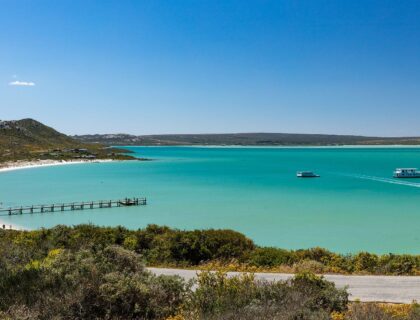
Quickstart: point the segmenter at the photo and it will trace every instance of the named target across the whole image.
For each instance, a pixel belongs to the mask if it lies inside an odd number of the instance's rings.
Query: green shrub
[[[147,272],[139,255],[118,246],[109,246],[102,250],[82,250],[73,252],[65,249],[52,250],[42,261],[33,261],[29,264],[9,273],[6,278],[1,279],[0,291],[1,301],[0,310],[5,314],[13,315],[22,314],[22,317],[29,312],[28,318],[39,319],[65,318],[70,319],[136,319],[161,319],[175,314],[183,301],[187,290],[185,283],[180,278],[170,277],[156,277]]]
[[[191,294],[185,306],[184,313],[186,319],[251,319],[328,319],[332,311],[342,312],[347,309],[347,293],[343,290],[337,290],[332,283],[313,275],[305,274],[296,276],[293,280],[286,282],[276,282],[256,281],[252,275],[246,274],[230,278],[222,272],[212,273],[206,272],[199,275],[196,291]]]
[[[240,233],[230,230],[204,230],[184,231],[174,230],[167,228],[160,228],[156,226],[148,226],[146,229],[137,231],[138,252],[144,254],[147,260],[152,263],[176,263],[186,265],[196,265],[211,260],[223,260],[240,259],[250,253],[255,247],[252,241]]]
[[[362,271],[373,273],[377,270],[378,266],[379,259],[377,255],[365,252],[362,252],[353,257],[353,263],[355,271],[361,272]]]
[[[325,266],[320,262],[313,260],[305,260],[297,262],[293,266],[294,272],[299,273],[305,272],[309,272],[319,274],[324,272],[325,270]]]
[[[128,250],[135,251],[138,245],[137,240],[137,239],[134,235],[130,235],[125,238],[123,242],[123,247],[127,249]]]
[[[303,292],[306,299],[306,304],[310,309],[315,310],[321,309],[326,310],[330,313],[334,311],[337,312],[341,312],[347,309],[348,295],[344,289],[336,289],[334,283],[328,281],[321,277],[317,276],[312,273],[299,273],[291,280],[292,287],[299,292]]]
[[[291,252],[286,250],[270,247],[259,247],[254,250],[250,255],[249,260],[250,264],[255,266],[262,267],[260,266],[267,267],[272,267],[281,265],[285,264],[290,265],[292,260],[292,256]]]
[[[295,256],[298,261],[305,260],[312,260],[317,261],[323,263],[325,263],[331,260],[334,254],[327,250],[323,248],[317,247],[313,248],[307,249],[303,249],[295,251]]]
[[[415,273],[417,268],[420,264],[419,257],[407,255],[396,255],[390,254],[388,255],[384,255],[379,258],[379,263],[378,271],[382,273],[402,275],[406,274],[410,275]]]

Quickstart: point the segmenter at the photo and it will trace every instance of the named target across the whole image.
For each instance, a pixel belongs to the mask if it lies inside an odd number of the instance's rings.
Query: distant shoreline
[[[296,149],[301,148],[308,148],[306,149],[315,148],[323,148],[327,149],[332,148],[340,148],[344,149],[349,148],[367,148],[365,149],[374,148],[420,148],[420,145],[197,145],[191,145],[185,144],[187,145],[113,145],[110,147],[120,148],[143,147],[151,148],[170,147],[181,147],[204,148],[277,148],[281,149],[292,148]]]
[[[98,143],[104,145],[116,145],[170,146],[201,145],[216,146],[223,145],[230,146],[234,145],[241,146],[245,146],[249,145],[256,146],[331,146],[358,145],[420,145],[420,137],[373,137],[353,135],[313,134],[279,133],[254,133],[231,133],[209,134],[173,134],[143,135],[119,134],[96,134],[71,136],[75,139],[83,143]]]
[[[0,163],[0,173],[24,169],[27,169],[43,167],[57,166],[64,165],[78,164],[93,163],[102,163],[107,162],[118,161],[119,160],[108,159],[86,160],[53,160],[47,159],[49,160],[19,160],[19,161]]]

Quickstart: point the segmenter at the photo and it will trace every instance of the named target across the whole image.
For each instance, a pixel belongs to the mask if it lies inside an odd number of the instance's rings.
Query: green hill
[[[21,119],[23,120],[0,121],[0,162],[19,160],[44,159],[76,159],[85,158],[89,159],[102,158],[124,158],[127,156],[118,155],[119,151],[115,150],[105,149],[102,145],[85,143],[61,133],[52,128],[32,119]]]
[[[0,144],[3,146],[8,146],[20,149],[24,148],[44,150],[47,147],[57,147],[81,145],[82,143],[71,138],[64,134],[60,133],[52,128],[32,119],[21,119],[23,120],[0,121]]]

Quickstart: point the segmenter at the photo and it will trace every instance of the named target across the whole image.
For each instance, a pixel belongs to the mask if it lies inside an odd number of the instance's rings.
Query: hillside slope
[[[33,119],[21,119],[23,120],[0,121],[0,145],[13,147],[18,149],[27,148],[43,150],[47,147],[59,147],[68,146],[68,147],[82,144],[82,143],[43,124]]]
[[[105,149],[102,145],[93,145],[79,141],[59,132],[52,128],[32,119],[23,119],[21,120],[0,121],[0,162],[19,160],[44,159],[58,159],[56,160],[87,158],[87,159],[125,157],[117,154],[118,150]]]

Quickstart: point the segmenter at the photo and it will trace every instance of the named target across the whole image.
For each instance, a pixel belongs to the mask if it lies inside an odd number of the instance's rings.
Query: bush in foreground
[[[13,233],[8,246],[1,247],[0,264],[0,319],[164,319],[178,315],[186,319],[327,319],[332,311],[344,311],[347,304],[347,293],[343,290],[337,290],[333,284],[315,276],[307,274],[296,276],[292,281],[272,283],[257,281],[249,274],[238,277],[228,278],[226,274],[205,272],[201,274],[193,290],[190,285],[178,277],[154,276],[144,268],[143,258],[138,253],[124,248],[126,237],[114,236],[124,234],[119,229],[116,234],[106,232],[92,236],[94,240],[88,241],[84,234],[74,234],[69,237],[66,229],[62,230],[58,229],[59,235],[52,236],[48,231],[42,231],[23,233]],[[123,245],[103,246],[110,239]],[[61,248],[55,248],[58,238]]]
[[[193,287],[178,277],[154,276],[144,268],[144,258],[133,249],[133,237],[136,233],[120,228],[99,228],[85,226],[81,228],[60,228],[31,232],[0,232],[0,319],[123,319],[224,320],[238,319],[297,320],[374,320],[378,319],[409,320],[420,320],[420,309],[416,306],[396,308],[382,305],[360,304],[351,304],[348,311],[348,297],[346,291],[336,289],[333,284],[309,273],[298,274],[291,281],[271,283],[257,280],[250,274],[229,278],[223,273],[202,273]],[[308,253],[310,258],[317,263],[325,256],[318,249]],[[262,256],[278,258],[277,253],[268,251]],[[246,243],[241,236],[238,248]],[[88,238],[88,230],[93,230],[92,239]],[[212,240],[205,245],[219,241]],[[235,234],[228,232],[228,237]]]
[[[22,319],[163,319],[175,313],[183,301],[187,290],[185,283],[177,277],[155,277],[145,270],[139,255],[117,246],[111,246],[99,251],[87,250],[72,251],[63,249],[53,249],[44,259],[34,260],[25,265],[17,265],[12,269],[2,270],[0,280],[0,309],[3,313],[3,318]]]
[[[329,319],[332,312],[341,312],[347,309],[348,296],[345,290],[337,290],[332,283],[311,274],[302,274],[287,282],[269,282],[255,280],[251,274],[246,274],[229,278],[226,274],[219,272],[215,273],[205,272],[199,275],[197,290],[191,293],[187,300],[183,314],[184,319],[221,319],[226,320],[241,319],[245,320],[251,319]]]
[[[290,250],[268,247],[259,247],[242,234],[231,230],[201,230],[185,231],[152,225],[140,230],[131,230],[121,227],[112,228],[89,225],[80,225],[75,227],[59,226],[53,228],[33,231],[9,231],[0,230],[0,253],[7,254],[8,250],[13,253],[14,262],[27,262],[41,258],[51,250],[57,248],[76,250],[83,248],[91,248],[99,250],[111,245],[118,245],[142,255],[147,264],[157,266],[197,267],[209,264],[216,266],[227,266],[231,270],[295,272],[309,271],[314,273],[375,274],[410,275],[420,275],[420,255],[402,255],[390,254],[380,255],[364,252],[352,255],[345,255],[333,253],[323,248],[316,248],[297,250]]]

